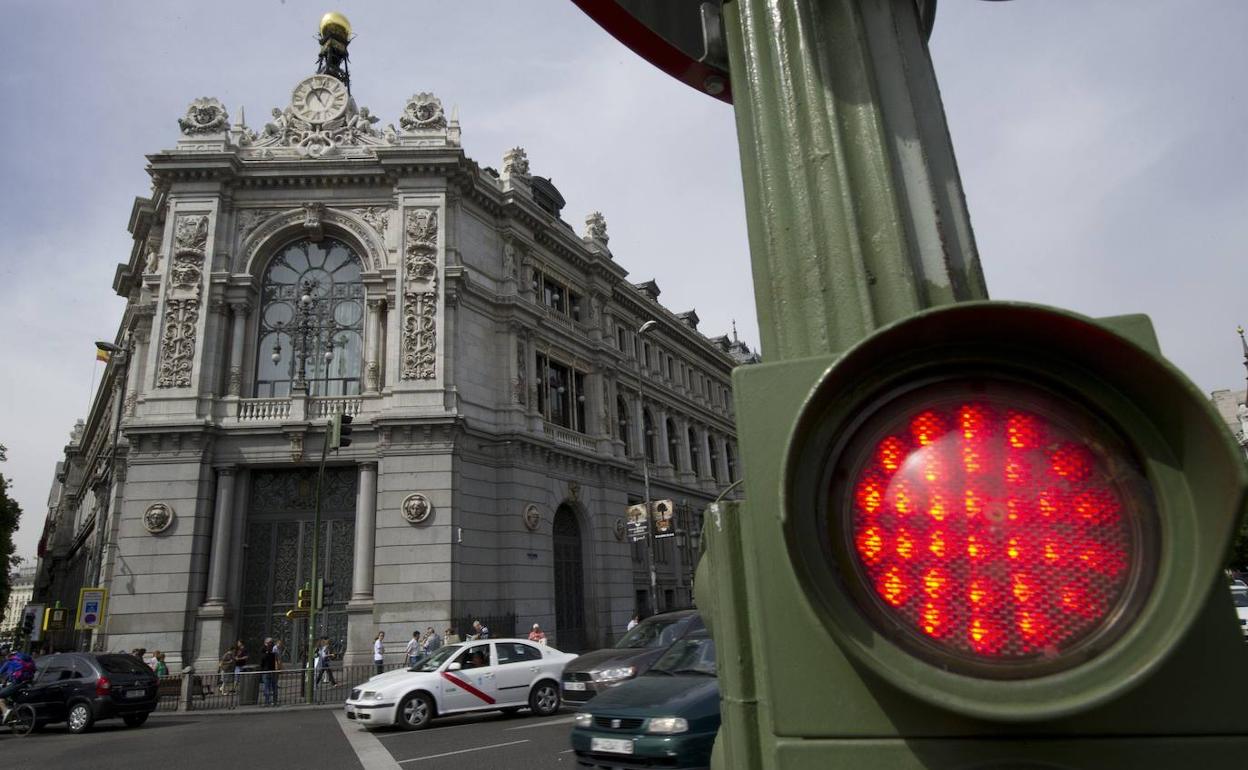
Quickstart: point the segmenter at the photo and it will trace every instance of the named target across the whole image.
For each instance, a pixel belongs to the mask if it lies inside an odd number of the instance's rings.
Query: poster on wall
[[[627,531],[629,542],[637,542],[645,539],[647,535],[648,524],[645,504],[638,504],[627,507]]]
[[[674,502],[670,500],[660,500],[653,503],[653,515],[656,539],[660,538],[673,537],[675,533],[674,520]]]
[[[102,588],[89,588],[85,587],[81,589],[75,626],[76,630],[94,629],[100,627],[103,623],[107,594],[107,590]]]

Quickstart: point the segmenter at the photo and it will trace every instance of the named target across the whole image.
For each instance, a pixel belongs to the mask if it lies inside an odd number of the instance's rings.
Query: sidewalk
[[[197,718],[203,716],[218,717],[222,716],[251,715],[288,712],[295,711],[307,711],[333,709],[343,709],[343,701],[334,702],[309,704],[305,703],[284,705],[274,707],[252,706],[246,706],[231,708],[221,708],[197,709],[189,711],[161,710],[151,712],[150,718]]]

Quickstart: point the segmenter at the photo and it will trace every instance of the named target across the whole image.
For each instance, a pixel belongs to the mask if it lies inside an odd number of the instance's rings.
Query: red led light
[[[1062,417],[1059,409],[1032,409],[996,394],[946,399],[879,419],[850,483],[851,555],[869,593],[881,604],[878,611],[929,647],[975,663],[1048,661],[1095,635],[1109,623],[1129,590],[1134,566],[1141,557],[1134,517],[1138,502],[1120,483],[1103,437],[1084,435],[1077,420]]]

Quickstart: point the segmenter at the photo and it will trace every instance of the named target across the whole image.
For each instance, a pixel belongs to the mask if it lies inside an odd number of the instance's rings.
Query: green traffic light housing
[[[1166,361],[1118,332],[1146,343],[1152,336],[1146,317],[1135,316],[1099,322],[1047,307],[978,301],[930,310],[887,327],[845,353],[821,374],[799,410],[783,464],[780,513],[785,542],[799,581],[823,625],[854,660],[916,697],[967,716],[1004,721],[1047,719],[1079,712],[1114,698],[1150,676],[1191,628],[1215,584],[1244,503],[1245,465],[1204,396]],[[945,496],[974,520],[972,495],[988,495],[979,536],[921,519],[932,512],[899,513],[893,500],[892,519],[878,518],[869,473],[881,461],[870,453],[891,450],[899,418],[956,419],[957,404],[971,404],[966,413],[1051,423],[1049,436],[1076,439],[1035,448],[1042,457],[1078,447],[1100,486],[1081,486],[1065,504],[1073,511],[1114,520],[1094,530],[1059,521],[1044,531],[1044,491],[1031,511],[1014,509],[1009,486],[997,486],[994,515],[992,481],[977,482],[968,472]],[[1070,607],[1056,581],[1046,587],[1055,597],[1033,615],[1025,611],[1061,559],[1074,563]],[[958,464],[960,455],[913,443],[920,451],[891,461]],[[974,650],[1012,622],[1025,630],[989,649]],[[951,437],[965,447],[973,433],[966,424],[953,424]],[[951,644],[939,637],[951,623],[965,644]],[[979,612],[974,603],[996,602],[997,616]],[[1077,610],[1090,607],[1096,617],[1080,626]],[[969,563],[995,549],[996,565]],[[913,624],[892,610],[892,604],[909,607]],[[1102,508],[1079,508],[1082,500],[1102,500]],[[1053,631],[1060,624],[1076,626],[1073,636]],[[1096,577],[1107,559],[1113,579]],[[854,502],[856,480],[869,498]],[[953,477],[949,466],[925,472]],[[1039,636],[1028,651],[1029,631]]]
[[[339,413],[331,418],[329,426],[329,439],[328,446],[330,450],[348,447],[352,442],[351,438],[353,417],[347,414]]]

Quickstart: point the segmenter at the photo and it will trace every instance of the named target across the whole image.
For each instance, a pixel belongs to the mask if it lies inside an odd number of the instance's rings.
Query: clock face
[[[299,83],[293,91],[291,105],[292,111],[300,118],[312,124],[323,124],[341,116],[347,108],[349,97],[347,90],[343,83],[335,78],[324,75],[314,75]]]

